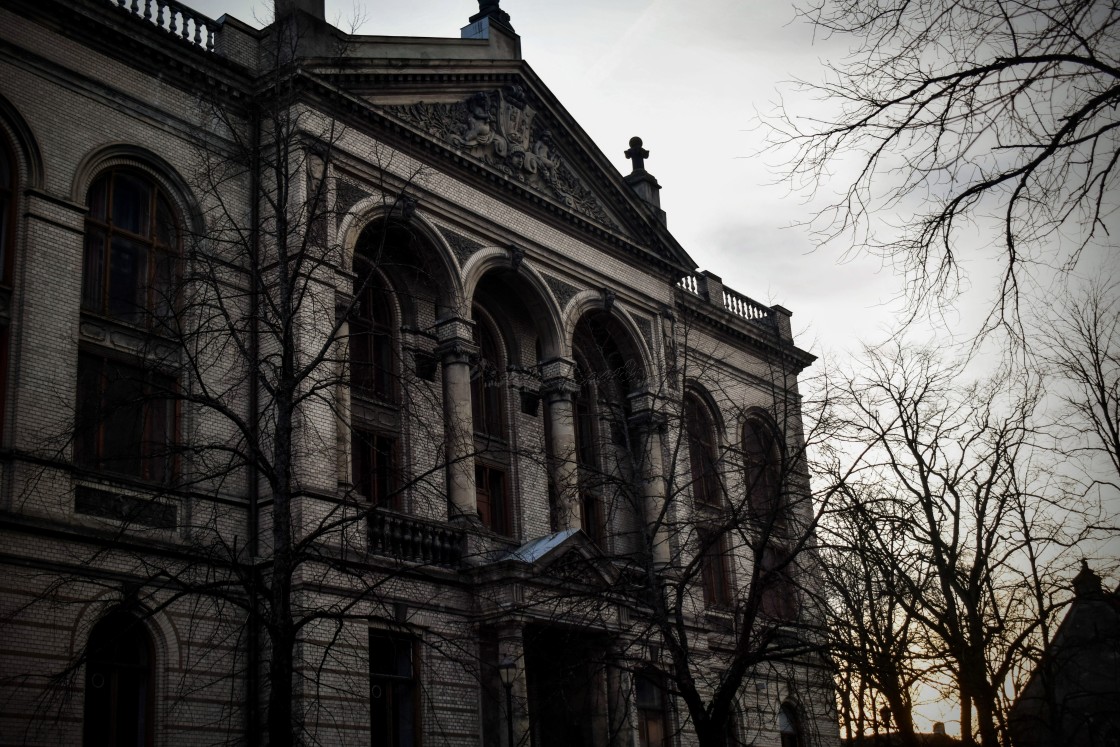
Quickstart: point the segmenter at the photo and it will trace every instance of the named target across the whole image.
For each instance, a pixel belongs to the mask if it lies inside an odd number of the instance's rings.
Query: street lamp
[[[506,693],[507,747],[514,747],[513,731],[512,690],[516,673],[516,664],[512,660],[506,659],[499,663],[497,667],[499,676]]]

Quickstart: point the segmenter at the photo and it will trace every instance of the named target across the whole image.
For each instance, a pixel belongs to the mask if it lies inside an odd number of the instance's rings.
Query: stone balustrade
[[[732,314],[751,322],[768,326],[772,326],[776,323],[775,310],[742,294],[723,286],[721,279],[709,272],[703,272],[695,275],[686,275],[678,282],[678,286],[682,291],[706,300],[710,303],[721,306]]]
[[[744,295],[725,287],[723,291],[723,303],[725,308],[734,314],[750,321],[759,322],[768,324],[772,323],[772,309]]]
[[[426,520],[380,508],[376,508],[370,512],[368,549],[371,553],[393,557],[401,560],[423,564],[450,567],[458,566],[463,557],[464,533],[440,523]]]
[[[110,0],[112,4],[156,26],[176,38],[210,52],[215,49],[216,37],[220,26],[217,22],[190,8],[173,0]]]

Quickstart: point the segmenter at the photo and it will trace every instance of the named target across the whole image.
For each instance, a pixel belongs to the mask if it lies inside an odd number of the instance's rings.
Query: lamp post
[[[512,697],[512,690],[516,672],[516,665],[512,660],[506,659],[499,663],[497,667],[499,676],[506,693],[506,713],[507,735],[507,747],[514,747],[513,728]]]

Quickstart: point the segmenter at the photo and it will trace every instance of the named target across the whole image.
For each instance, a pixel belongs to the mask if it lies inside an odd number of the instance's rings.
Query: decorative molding
[[[364,189],[356,183],[349,179],[341,178],[336,178],[335,192],[335,212],[340,216],[344,215],[356,204],[362,200],[370,196],[369,192]]]
[[[476,93],[464,101],[453,103],[425,103],[385,107],[386,111],[534,191],[549,197],[587,218],[612,229],[619,229],[592,191],[569,165],[560,152],[550,129],[527,99],[525,90],[515,84],[497,90]]]
[[[438,230],[443,236],[452,250],[461,265],[465,264],[468,259],[476,252],[485,247],[482,244],[466,237],[442,226],[437,226]]]
[[[580,289],[560,279],[550,275],[542,273],[545,281],[555,296],[561,309],[566,308],[568,304],[575,295],[580,292]]]
[[[636,315],[632,315],[636,325],[644,338],[651,353],[655,353],[656,349],[652,321],[647,317]]]

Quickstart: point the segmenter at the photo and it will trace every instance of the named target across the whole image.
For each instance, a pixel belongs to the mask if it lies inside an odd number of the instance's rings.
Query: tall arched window
[[[745,422],[743,447],[744,451],[746,488],[749,508],[755,521],[771,528],[781,524],[780,506],[781,454],[775,432],[768,422],[759,417],[751,417]]]
[[[689,453],[692,489],[694,498],[697,503],[710,506],[718,506],[721,501],[721,492],[716,433],[708,408],[696,393],[688,392],[684,400],[684,410],[685,428]]]
[[[9,356],[9,327],[10,319],[7,314],[10,304],[11,283],[16,231],[16,198],[18,191],[16,164],[12,151],[0,136],[0,294],[7,296],[2,304],[3,311],[0,315],[0,430],[3,426],[6,407]]]
[[[18,190],[15,160],[6,142],[0,137],[0,285],[9,287],[15,236],[15,198]]]
[[[474,336],[479,349],[479,356],[472,371],[471,381],[473,425],[475,433],[491,439],[505,440],[505,419],[503,391],[505,366],[502,365],[502,358],[495,333],[488,323],[480,320],[476,317]]]
[[[136,169],[116,168],[105,172],[94,180],[86,197],[89,211],[86,221],[82,309],[85,314],[132,324],[150,326],[157,320],[166,319],[171,307],[181,236],[180,221],[169,197],[153,178]],[[145,361],[113,349],[83,344],[78,361],[77,420],[74,444],[74,463],[91,470],[163,485],[172,482],[175,470],[174,444],[178,433],[175,378],[152,368]],[[102,501],[95,506],[79,496],[80,511],[121,518],[125,514]],[[97,492],[80,487],[87,499]],[[137,511],[123,512],[136,519]]]
[[[386,252],[392,252],[407,239],[394,224],[374,223],[364,229],[355,246],[354,269],[356,276],[354,284],[355,302],[349,318],[349,358],[352,441],[352,479],[356,492],[374,506],[399,510],[404,507],[400,476],[402,418],[399,408],[399,357],[395,332],[399,327],[393,304],[394,290],[382,272]]]
[[[350,322],[350,363],[352,387],[364,394],[386,402],[395,401],[395,360],[392,333],[392,317],[386,293],[383,288],[368,277],[369,268],[365,268],[367,276],[359,280],[359,291],[355,311]]]
[[[502,535],[510,535],[514,532],[509,480],[510,458],[506,434],[506,399],[504,395],[506,368],[496,332],[484,314],[476,308],[474,338],[479,351],[471,376],[472,413],[476,452],[475,466],[476,500],[479,517],[483,525]]]
[[[151,638],[143,624],[132,614],[117,610],[99,621],[90,633],[87,649],[83,737],[84,747],[148,747],[153,744],[154,728],[154,653]]]
[[[180,221],[170,199],[154,180],[142,172],[126,169],[113,169],[99,176],[90,187],[87,198],[89,211],[86,221],[82,307],[85,311],[133,324],[150,324],[152,320],[164,317],[171,308],[177,257],[180,251]]]
[[[588,369],[587,364],[577,359],[576,376],[578,388],[573,401],[573,412],[580,498],[581,526],[586,534],[599,544],[604,540],[605,530],[600,486],[601,476],[597,398],[597,382]]]
[[[778,715],[778,723],[781,740],[781,747],[803,747],[804,743],[801,736],[800,721],[796,709],[788,703],[782,706]]]

